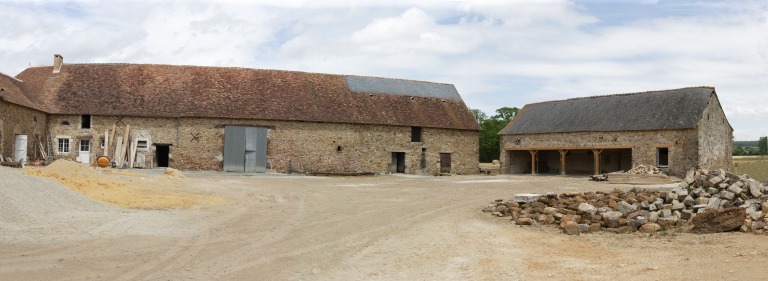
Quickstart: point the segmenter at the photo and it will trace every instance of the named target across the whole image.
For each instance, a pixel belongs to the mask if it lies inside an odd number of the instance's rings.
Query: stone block
[[[751,225],[751,228],[753,231],[758,230],[764,230],[766,225],[764,221],[753,221]]]
[[[722,182],[723,180],[724,179],[719,176],[715,176],[709,179],[708,178],[709,183],[713,186],[715,186]]]
[[[683,200],[683,204],[688,207],[695,205],[695,201],[693,197],[689,195],[690,196],[685,196],[687,197]]]
[[[667,218],[672,216],[672,212],[673,211],[666,209],[659,211],[659,217],[662,218]]]
[[[727,189],[729,191],[735,194],[740,195],[743,189],[735,184],[731,184]]]
[[[578,223],[570,221],[563,223],[561,225],[563,232],[569,235],[577,235],[579,234],[579,230]]]
[[[735,193],[726,190],[722,190],[719,194],[720,198],[728,200],[733,200],[735,196]]]
[[[515,220],[515,224],[518,225],[531,225],[533,224],[533,220],[529,218],[519,218]]]
[[[670,217],[668,218],[659,218],[657,222],[656,223],[660,226],[662,230],[668,230],[674,228],[678,219],[679,218],[674,217]]]
[[[579,233],[588,233],[590,230],[590,225],[586,224],[577,224],[577,229]]]
[[[597,208],[590,204],[586,203],[581,203],[580,205],[579,203],[578,209],[579,211],[591,214],[593,214],[597,212]]]
[[[645,224],[644,224],[640,227],[639,231],[643,233],[654,233],[659,231],[660,229],[661,231],[661,227],[660,225],[655,223],[650,222]]]
[[[516,194],[512,197],[515,202],[522,203],[528,203],[535,202],[540,198],[543,196],[540,194],[536,194],[526,193],[524,194]]]
[[[659,212],[655,212],[649,212],[648,222],[656,222],[658,220],[659,216]]]
[[[693,218],[692,223],[694,226],[691,231],[698,233],[711,233],[731,231],[738,230],[743,224],[745,217],[745,210],[742,208],[732,208],[721,211],[715,210],[708,210],[699,214]]]
[[[621,201],[622,202],[619,202],[617,208],[616,206],[616,210],[626,215],[637,210],[637,207],[631,204],[630,204],[625,201]]]
[[[750,179],[749,182],[749,190],[750,194],[754,197],[760,197],[764,194],[761,191],[761,184],[758,182],[752,179]]]
[[[677,211],[685,209],[685,204],[683,203],[674,203],[671,208],[673,211]]]
[[[711,197],[706,207],[704,208],[709,209],[719,209],[720,207],[721,199],[718,197]]]
[[[605,223],[605,227],[610,228],[617,228],[621,226],[620,219],[623,215],[623,213],[616,211],[610,211],[603,214],[603,222]]]

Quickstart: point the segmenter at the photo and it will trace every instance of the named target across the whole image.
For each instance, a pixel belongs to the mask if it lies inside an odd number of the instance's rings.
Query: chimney
[[[54,57],[53,73],[59,73],[63,64],[63,56],[59,54],[55,54]]]

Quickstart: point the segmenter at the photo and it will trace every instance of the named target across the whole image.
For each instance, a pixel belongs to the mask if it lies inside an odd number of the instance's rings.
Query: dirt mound
[[[193,193],[183,189],[184,181],[180,172],[168,177],[135,174],[131,173],[118,173],[100,172],[87,165],[65,160],[57,160],[46,167],[28,171],[27,174],[55,179],[64,185],[75,191],[94,199],[125,208],[140,209],[153,209],[186,208],[197,206],[222,204],[228,200],[221,197],[204,194]]]
[[[171,168],[166,168],[164,175],[165,176],[176,178],[182,178],[185,176],[179,170]]]

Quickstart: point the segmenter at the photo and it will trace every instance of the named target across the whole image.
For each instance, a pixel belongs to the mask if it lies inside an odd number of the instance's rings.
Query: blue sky
[[[520,107],[528,103],[576,97],[700,86],[714,86],[738,140],[752,140],[768,134],[768,7],[768,1],[639,1],[493,0],[469,1],[427,0],[359,1],[348,0],[178,1],[0,1],[0,72],[13,76],[28,66],[51,65],[53,53],[62,53],[66,63],[142,63],[227,66],[390,77],[450,83],[455,85],[469,107],[490,113],[501,106]]]

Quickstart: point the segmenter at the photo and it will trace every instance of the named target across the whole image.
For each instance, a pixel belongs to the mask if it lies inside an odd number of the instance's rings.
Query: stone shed
[[[280,172],[351,173],[467,174],[478,172],[478,124],[453,85],[400,79],[241,68],[139,64],[64,64],[62,56],[56,54],[53,66],[30,67],[13,78],[5,77],[18,86],[13,95],[30,99],[31,103],[15,105],[30,112],[19,114],[31,120],[35,113],[46,113],[37,120],[46,125],[41,133],[49,143],[54,157],[89,162],[102,155],[113,157],[117,147],[115,138],[124,136],[124,130],[130,126],[129,138],[136,148],[134,167],[171,167],[187,170],[221,170],[247,172],[261,172],[269,169]]]
[[[510,123],[499,132],[501,136],[502,168],[504,172],[514,174],[528,173],[537,174],[598,174],[630,169],[638,165],[653,165],[671,175],[683,175],[685,171],[697,165],[707,169],[718,168],[730,169],[732,161],[731,155],[733,130],[723,111],[714,88],[710,87],[692,87],[679,89],[579,98],[530,104],[526,105]]]

